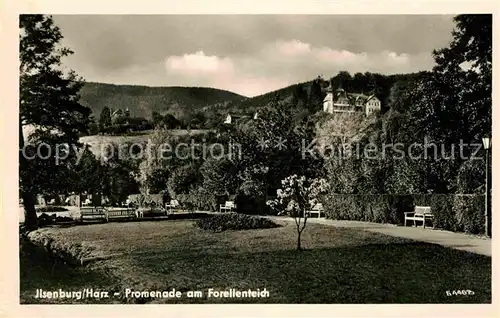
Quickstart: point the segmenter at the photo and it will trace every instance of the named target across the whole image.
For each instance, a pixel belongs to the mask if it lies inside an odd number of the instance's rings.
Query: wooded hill
[[[285,102],[290,102],[293,106],[300,104],[306,108],[319,110],[322,109],[322,102],[326,94],[326,89],[330,84],[334,89],[341,88],[352,93],[363,93],[368,95],[375,94],[382,102],[384,111],[388,109],[394,100],[395,96],[403,90],[413,81],[422,78],[429,73],[423,72],[405,74],[385,75],[374,73],[357,73],[352,76],[348,72],[342,71],[335,76],[328,79],[323,79],[319,78],[309,81],[292,85],[270,92],[255,97],[231,101],[226,103],[204,107],[202,111],[211,112],[243,114],[251,114],[267,105],[275,99]]]
[[[131,117],[142,117],[151,120],[154,113],[163,114],[170,114],[182,122],[182,127],[190,127],[196,129],[212,129],[222,122],[226,113],[251,115],[258,110],[267,106],[273,101],[285,102],[293,107],[297,106],[312,113],[322,110],[322,102],[326,94],[326,89],[330,84],[334,89],[341,88],[353,93],[375,94],[383,103],[383,112],[390,108],[397,95],[404,91],[410,82],[424,76],[426,72],[408,74],[386,75],[371,73],[357,73],[353,75],[343,71],[328,79],[317,78],[313,80],[292,85],[254,97],[249,98],[227,91],[211,88],[189,87],[155,87],[124,85],[116,85],[90,82],[85,84],[81,91],[81,103],[91,108],[94,117],[98,120],[103,108],[107,107],[113,109],[129,109]]]
[[[153,112],[157,112],[161,114],[170,113],[177,117],[181,117],[185,112],[191,112],[208,105],[243,100],[247,97],[231,92],[212,88],[194,87],[156,87],[125,85],[118,85],[90,82],[86,82],[80,92],[81,97],[80,102],[91,109],[94,117],[98,118],[103,108],[106,107],[113,109],[129,109],[132,117],[140,117],[151,118]]]

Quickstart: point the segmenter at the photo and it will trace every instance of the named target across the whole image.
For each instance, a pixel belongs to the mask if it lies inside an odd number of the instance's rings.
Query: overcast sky
[[[97,15],[92,16],[76,15],[61,15],[53,17],[64,35],[64,43],[76,53],[65,60],[65,65],[74,70],[88,81],[155,86],[200,86],[224,89],[248,96],[254,96],[321,75],[327,78],[342,70],[352,72],[377,72],[385,74],[403,73],[431,69],[434,63],[431,54],[431,50],[447,46],[450,40],[453,27],[452,16],[444,15],[367,16],[329,15],[316,16],[284,15],[172,15],[143,16]]]

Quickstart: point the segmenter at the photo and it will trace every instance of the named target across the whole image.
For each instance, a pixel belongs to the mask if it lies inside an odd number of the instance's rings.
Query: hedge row
[[[404,225],[404,212],[412,211],[416,205],[421,206],[430,206],[432,214],[434,215],[434,227],[446,230],[473,233],[473,234],[484,233],[484,196],[480,195],[427,194],[403,195],[368,195],[346,194],[329,194],[324,198],[325,214],[327,218],[343,220],[353,220],[384,223],[388,223]]]

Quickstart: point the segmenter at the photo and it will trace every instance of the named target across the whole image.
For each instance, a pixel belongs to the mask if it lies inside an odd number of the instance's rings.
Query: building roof
[[[341,89],[337,89],[334,94],[331,90],[328,92],[333,94],[333,101],[337,101],[341,97],[346,98],[348,99],[350,103],[354,104],[354,105],[360,100],[364,103],[368,102],[370,99],[374,99],[374,98],[378,99],[374,94],[370,95],[366,95],[361,93],[348,93],[344,91],[346,90]],[[323,101],[327,101],[328,95],[327,95]]]
[[[112,116],[116,115],[120,113],[123,113],[123,110],[121,109],[116,109],[118,110],[114,110],[112,113]]]
[[[374,95],[373,94],[371,95],[367,98],[367,102],[368,101],[371,99],[377,99],[378,101],[378,98]]]

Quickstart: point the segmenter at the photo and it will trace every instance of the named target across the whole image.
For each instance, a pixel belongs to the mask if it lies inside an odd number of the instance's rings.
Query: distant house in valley
[[[323,102],[323,111],[330,113],[346,113],[363,112],[367,116],[373,113],[381,110],[381,101],[374,95],[367,95],[347,92],[341,88],[334,91],[330,85],[326,90],[327,94]]]
[[[119,108],[120,109],[112,110],[111,115],[111,119],[113,123],[115,123],[123,119],[127,119],[130,118],[130,113],[129,109],[127,109],[123,110]]]

